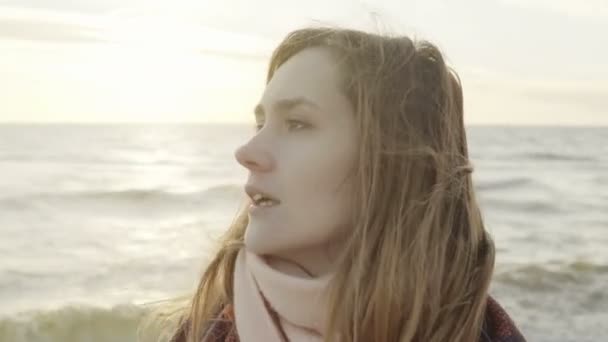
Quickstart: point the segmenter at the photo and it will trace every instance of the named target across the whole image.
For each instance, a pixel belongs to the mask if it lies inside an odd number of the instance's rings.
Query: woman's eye
[[[307,127],[309,125],[305,123],[297,120],[288,120],[288,125],[290,130],[299,130]]]
[[[310,126],[308,124],[298,120],[287,120],[287,123],[289,130],[299,130],[305,128]],[[265,123],[261,122],[259,123],[254,124],[255,131],[259,131],[264,127]]]

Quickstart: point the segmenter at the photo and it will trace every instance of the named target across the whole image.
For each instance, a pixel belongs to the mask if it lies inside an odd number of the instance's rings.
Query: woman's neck
[[[313,248],[305,248],[298,250],[291,250],[275,255],[264,255],[265,259],[271,267],[277,270],[290,275],[310,278],[314,278],[322,276],[334,271],[336,268],[336,263],[338,259],[338,252],[342,250],[344,243],[340,242]]]

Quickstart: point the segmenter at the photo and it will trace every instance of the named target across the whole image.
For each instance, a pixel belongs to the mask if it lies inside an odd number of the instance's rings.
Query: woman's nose
[[[235,150],[235,157],[238,162],[250,171],[265,172],[269,171],[273,167],[273,163],[272,158],[269,152],[262,149],[262,147],[254,144],[253,145],[251,141],[246,144],[241,146]]]

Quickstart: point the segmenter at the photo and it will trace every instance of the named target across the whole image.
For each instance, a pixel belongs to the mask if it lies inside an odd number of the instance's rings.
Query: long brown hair
[[[461,85],[456,73],[447,66],[439,49],[427,41],[413,41],[407,37],[372,34],[355,30],[328,28],[307,28],[290,32],[273,53],[267,76],[267,82],[282,64],[298,52],[310,47],[324,47],[332,51],[339,65],[343,83],[342,88],[354,106],[359,133],[359,155],[354,170],[355,188],[352,232],[348,235],[335,277],[330,285],[329,318],[326,341],[414,341],[437,342],[454,341],[471,342],[479,339],[484,316],[488,289],[494,266],[494,244],[485,230],[474,192],[463,117],[463,101]],[[209,323],[224,305],[233,299],[233,271],[237,254],[241,247],[248,220],[247,213],[242,209],[223,237],[191,300],[183,321],[188,323],[188,342],[198,342]]]

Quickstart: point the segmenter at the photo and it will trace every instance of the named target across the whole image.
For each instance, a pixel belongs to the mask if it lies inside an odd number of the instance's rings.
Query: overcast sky
[[[608,125],[608,0],[418,0],[380,1],[310,0],[306,1],[186,0],[161,1],[141,0],[0,0],[0,122],[164,122],[251,121],[253,108],[262,93],[268,57],[276,45],[290,30],[315,23],[344,26],[372,31],[388,31],[430,40],[439,45],[462,78],[465,93],[466,123],[478,124]]]

